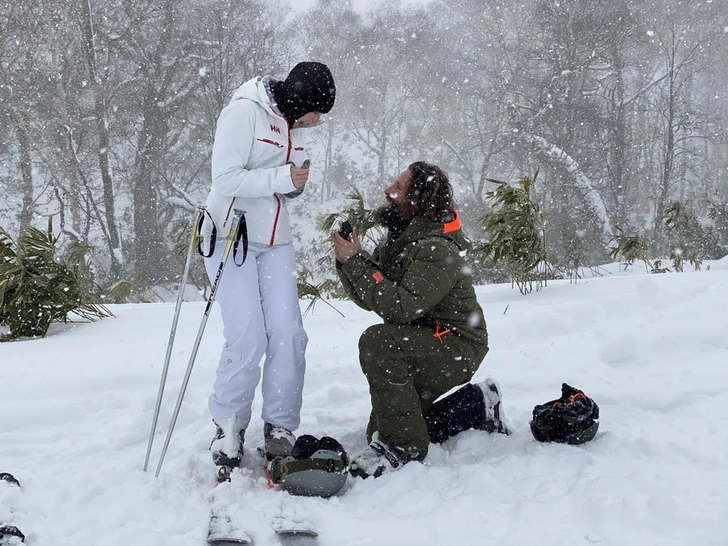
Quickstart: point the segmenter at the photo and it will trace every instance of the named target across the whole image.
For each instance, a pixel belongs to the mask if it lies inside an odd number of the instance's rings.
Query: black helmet
[[[530,424],[531,431],[536,440],[543,442],[556,442],[572,444],[579,444],[592,440],[595,436],[599,427],[599,406],[581,391],[563,383],[561,398],[538,405],[533,409],[533,419]]]
[[[304,496],[318,496],[327,498],[336,494],[340,491],[346,482],[349,465],[348,455],[339,442],[329,437],[316,438],[310,435],[302,435],[296,440],[290,456],[282,457],[277,457],[268,464],[268,473],[271,481],[275,484],[281,485],[283,489],[293,495]]]

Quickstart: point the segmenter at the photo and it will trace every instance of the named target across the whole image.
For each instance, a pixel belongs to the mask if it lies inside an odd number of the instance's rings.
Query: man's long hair
[[[398,206],[390,200],[377,210],[376,217],[378,222],[396,236],[400,235],[407,227],[414,217],[421,216],[433,222],[449,222],[455,218],[455,206],[452,187],[446,174],[437,166],[420,161],[411,164],[408,168],[410,172],[410,185],[406,196]]]
[[[410,185],[406,200],[409,217],[422,216],[433,222],[446,222],[454,219],[455,209],[452,187],[446,173],[436,166],[422,161],[411,163],[408,168],[411,174]]]

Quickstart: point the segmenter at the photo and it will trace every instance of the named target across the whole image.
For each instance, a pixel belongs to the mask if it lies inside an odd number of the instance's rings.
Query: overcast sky
[[[371,7],[375,6],[383,1],[387,2],[387,0],[352,0],[352,3],[355,10],[360,11],[366,11]],[[290,0],[294,10],[301,11],[305,11],[316,3],[316,0]],[[429,3],[431,0],[401,0],[402,5],[423,5]]]

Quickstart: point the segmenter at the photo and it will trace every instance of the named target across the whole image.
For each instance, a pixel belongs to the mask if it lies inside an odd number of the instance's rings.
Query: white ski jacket
[[[292,235],[286,204],[287,199],[300,195],[290,178],[290,165],[301,166],[307,156],[301,129],[292,130],[286,120],[271,103],[267,89],[271,78],[267,76],[252,79],[240,86],[229,103],[222,111],[218,119],[212,155],[212,182],[206,205],[210,217],[206,216],[201,235],[208,238],[212,231],[211,218],[217,229],[217,238],[226,238],[231,228],[234,207],[245,211],[249,242],[271,245],[291,243]]]

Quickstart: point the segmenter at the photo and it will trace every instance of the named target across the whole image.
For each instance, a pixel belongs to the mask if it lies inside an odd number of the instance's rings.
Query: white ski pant
[[[234,417],[236,429],[246,429],[251,419],[251,407],[261,375],[261,359],[265,357],[262,373],[263,421],[294,431],[299,425],[305,367],[305,352],[308,339],[303,327],[297,291],[297,279],[294,249],[291,244],[268,246],[250,243],[245,263],[240,268],[235,264],[231,250],[216,293],[216,299],[221,311],[225,341],[217,369],[213,393],[209,399],[209,408],[214,422],[221,424]],[[219,267],[226,241],[218,240],[213,256],[204,260],[211,283]]]

